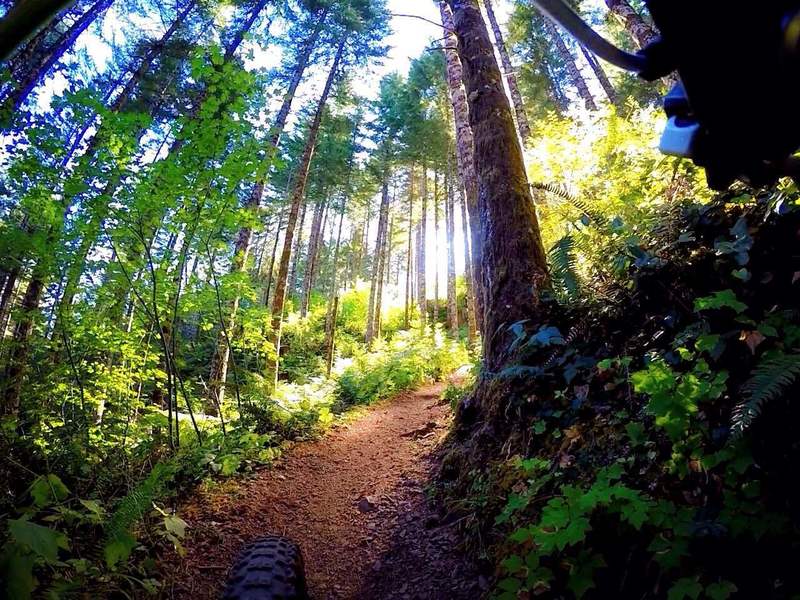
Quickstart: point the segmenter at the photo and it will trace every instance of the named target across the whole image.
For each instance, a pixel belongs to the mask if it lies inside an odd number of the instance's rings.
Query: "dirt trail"
[[[229,485],[196,498],[181,511],[194,533],[187,543],[188,554],[176,568],[171,596],[188,599],[217,598],[229,567],[242,547],[251,540],[269,533],[284,534],[300,544],[304,555],[312,599],[442,599],[479,598],[483,581],[457,551],[458,539],[452,527],[441,524],[425,500],[425,489],[433,467],[432,452],[445,433],[448,422],[448,408],[437,403],[443,386],[433,385],[412,393],[405,393],[368,411],[366,415],[352,423],[338,427],[318,441],[296,445],[273,469],[263,471],[249,481]]]

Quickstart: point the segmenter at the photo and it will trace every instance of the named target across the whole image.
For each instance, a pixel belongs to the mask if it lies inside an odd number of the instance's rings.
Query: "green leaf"
[[[713,583],[708,585],[705,590],[705,594],[712,600],[726,600],[739,589],[730,581],[723,580],[717,583]]]
[[[137,542],[135,537],[127,531],[117,533],[113,540],[107,543],[104,549],[105,560],[108,567],[112,568],[121,562],[126,561],[135,547]]]
[[[632,444],[635,446],[641,445],[645,440],[646,438],[644,434],[645,430],[644,426],[640,423],[636,422],[629,422],[625,427],[628,436]]]
[[[187,526],[187,523],[179,517],[175,515],[168,515],[164,517],[164,525],[166,530],[181,540],[185,538],[185,534]]]
[[[515,593],[521,589],[522,585],[521,581],[515,578],[505,578],[498,583],[498,588],[504,591]]]
[[[36,507],[41,508],[64,501],[69,495],[70,491],[63,483],[59,477],[53,474],[49,474],[37,477],[29,488],[29,493]]]
[[[9,600],[28,600],[37,586],[37,582],[33,575],[33,571],[35,563],[35,557],[17,544],[7,544],[0,559],[0,571],[3,575],[2,579],[5,596]]]
[[[521,570],[525,566],[522,559],[519,555],[513,555],[502,561],[501,566],[509,573],[514,574]]]
[[[227,455],[219,458],[220,468],[220,474],[224,476],[232,476],[238,472],[241,462],[240,458],[235,455]]]
[[[517,543],[524,543],[528,541],[533,537],[530,529],[525,527],[521,527],[514,531],[509,537],[510,540]]]
[[[726,308],[730,308],[739,313],[747,309],[747,305],[738,300],[733,290],[728,289],[716,292],[709,296],[695,299],[694,307],[696,311],[711,310]]]
[[[702,335],[698,337],[695,343],[695,347],[698,352],[711,352],[715,349],[721,338],[721,336],[717,334],[708,334],[706,335]]]
[[[588,551],[582,551],[575,560],[575,564],[571,565],[569,579],[567,585],[578,599],[582,598],[588,590],[595,587],[594,576],[594,572],[599,568],[606,566],[605,561],[601,555],[597,554],[592,554]]]
[[[58,548],[68,550],[69,546],[67,538],[63,533],[44,527],[23,519],[8,521],[9,533],[16,542],[26,547],[50,564],[58,563]]]
[[[670,589],[667,596],[668,600],[682,600],[689,598],[692,600],[696,600],[703,590],[702,585],[698,582],[697,578],[683,578],[676,581]]]
[[[95,519],[99,519],[105,516],[106,512],[104,508],[99,501],[93,500],[88,500],[80,499],[79,501],[92,515]]]

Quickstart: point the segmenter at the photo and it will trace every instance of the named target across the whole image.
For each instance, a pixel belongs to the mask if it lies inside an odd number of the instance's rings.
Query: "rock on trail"
[[[300,544],[304,555],[310,595],[314,599],[366,599],[453,600],[478,598],[484,593],[476,570],[457,552],[458,538],[453,527],[441,525],[425,498],[425,489],[434,466],[432,453],[446,431],[449,420],[447,407],[437,403],[443,386],[434,384],[415,392],[407,392],[373,408],[357,421],[337,427],[320,440],[294,446],[274,468],[262,471],[250,480],[228,482],[197,495],[180,513],[192,528],[186,555],[174,568],[169,596],[190,600],[218,598],[228,569],[244,545],[265,534],[282,534]]]

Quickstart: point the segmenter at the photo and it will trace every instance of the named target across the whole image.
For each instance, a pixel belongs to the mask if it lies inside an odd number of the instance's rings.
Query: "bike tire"
[[[279,536],[269,536],[257,540],[245,548],[238,557],[229,574],[223,594],[223,600],[308,600],[303,558],[300,549],[294,542]]]

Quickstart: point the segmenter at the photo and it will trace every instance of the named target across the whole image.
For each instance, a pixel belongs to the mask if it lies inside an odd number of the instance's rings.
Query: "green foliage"
[[[762,412],[764,405],[784,393],[800,376],[800,355],[794,354],[785,354],[779,351],[767,352],[742,388],[743,399],[736,405],[732,417],[732,429],[735,434],[740,435],[745,432]]]
[[[146,513],[150,510],[154,500],[162,495],[164,486],[168,484],[174,476],[174,468],[164,463],[157,463],[146,478],[119,501],[110,518],[107,528],[107,538],[104,550],[106,563],[109,568],[114,568],[118,563],[126,561],[136,544],[136,538],[131,530],[132,526],[142,520]]]
[[[719,398],[726,389],[726,382],[729,375],[725,372],[713,373],[703,359],[697,361],[692,372],[682,374],[674,372],[666,363],[657,360],[650,363],[646,370],[631,373],[631,380],[636,392],[646,394],[650,397],[646,410],[654,416],[656,425],[663,428],[673,443],[680,441],[688,432],[692,416],[696,414],[702,404]]]
[[[535,183],[530,186],[536,190],[542,190],[560,199],[569,204],[579,211],[582,215],[598,227],[602,228],[606,228],[610,227],[610,222],[606,215],[595,208],[592,204],[581,199],[572,194],[561,185],[550,183],[546,184],[540,183]]]
[[[727,290],[719,291],[709,296],[695,299],[695,311],[719,310],[723,308],[729,308],[739,313],[743,312],[748,306],[738,300],[733,290]]]
[[[512,494],[496,522],[501,524],[513,519],[518,525],[508,538],[513,543],[529,549],[523,556],[513,555],[501,564],[509,576],[499,582],[497,598],[507,598],[506,592],[528,591],[537,593],[550,587],[556,576],[555,566],[566,568],[567,586],[578,599],[594,586],[594,572],[606,566],[603,557],[582,548],[592,528],[591,521],[595,513],[612,514],[635,529],[641,529],[655,507],[655,503],[645,495],[618,482],[622,474],[622,467],[618,464],[599,471],[595,482],[586,489],[565,484],[559,487],[559,495],[551,498],[541,510],[538,523],[520,525],[521,517],[516,514],[525,510],[542,489],[553,480],[552,474],[544,474],[528,479],[524,492]],[[529,474],[540,472],[547,467],[547,463],[535,462],[531,463],[519,462]],[[551,567],[543,566],[544,561]]]
[[[427,380],[441,380],[460,367],[471,362],[464,343],[446,337],[438,326],[434,332],[404,332],[397,335],[386,347],[358,357],[337,378],[336,396],[339,407],[372,403],[390,396],[397,392],[414,388]]]
[[[566,235],[555,243],[550,249],[548,255],[551,276],[553,280],[553,285],[564,299],[574,299],[579,295],[580,289],[578,269],[578,261],[575,251],[575,242],[572,235]]]

